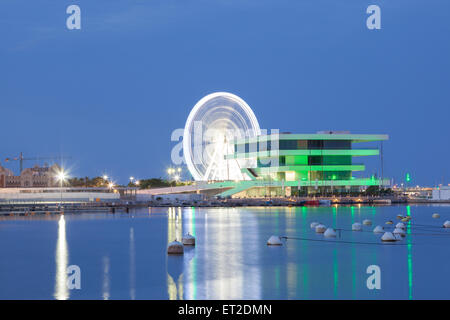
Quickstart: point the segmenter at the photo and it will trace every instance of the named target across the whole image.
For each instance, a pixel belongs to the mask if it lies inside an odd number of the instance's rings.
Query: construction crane
[[[5,161],[5,162],[14,161],[20,161],[20,170],[19,175],[22,173],[23,169],[23,161],[34,160],[43,160],[66,159],[71,158],[69,157],[28,157],[26,158],[24,157],[22,152],[21,151],[19,157],[10,158],[6,158]]]

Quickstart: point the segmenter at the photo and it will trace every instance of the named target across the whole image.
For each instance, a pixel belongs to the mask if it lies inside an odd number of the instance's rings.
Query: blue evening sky
[[[130,175],[140,178],[164,176],[166,168],[170,165],[171,131],[183,127],[190,110],[201,97],[215,91],[228,91],[239,95],[253,108],[262,128],[301,133],[313,133],[319,130],[349,130],[354,133],[387,133],[391,139],[384,143],[385,175],[401,182],[406,172],[411,172],[414,184],[450,183],[450,86],[450,0],[135,0],[121,1],[85,0],[76,1],[62,0],[0,0],[0,126],[2,134],[0,152],[1,164],[18,171],[18,163],[5,163],[4,158],[17,155],[22,150],[26,156],[67,155],[73,157],[66,161],[74,176],[95,176],[105,172],[124,184]],[[380,5],[382,12],[382,29],[373,31],[366,29],[366,7],[371,4]],[[82,30],[66,30],[66,8],[71,4],[80,5],[82,12]],[[367,175],[376,172],[379,159],[355,158],[368,164]]]

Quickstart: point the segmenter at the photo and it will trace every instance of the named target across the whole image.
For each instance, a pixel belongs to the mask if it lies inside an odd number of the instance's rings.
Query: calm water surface
[[[441,226],[445,220],[450,220],[450,206],[388,206],[384,207],[354,206],[350,207],[284,208],[280,207],[250,208],[163,208],[139,209],[128,214],[109,214],[87,213],[48,217],[1,218],[0,223],[0,299],[432,299],[450,299],[450,230],[431,226]],[[397,221],[396,214],[411,215],[413,224],[408,228],[406,239],[393,245],[381,244],[379,237],[370,232],[376,224],[384,225],[387,220]],[[166,256],[166,244],[188,232],[196,236],[197,244],[195,248],[186,248],[184,256]],[[325,242],[323,236],[315,234],[309,226],[315,220],[335,228],[342,228],[341,238]],[[368,276],[366,270],[369,265],[378,265],[381,269],[381,290],[368,290],[366,283]],[[78,265],[81,271],[81,290],[69,290],[66,285],[67,269],[71,265]],[[303,238],[311,240],[288,240],[282,247],[268,247],[265,242],[272,234]],[[374,226],[364,228],[365,232],[350,232],[352,222],[361,222],[365,219],[372,219]],[[441,219],[431,219],[432,213],[440,213]],[[337,243],[346,240],[353,243]]]

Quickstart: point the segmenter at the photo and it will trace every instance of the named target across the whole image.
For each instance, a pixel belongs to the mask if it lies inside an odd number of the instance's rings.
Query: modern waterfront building
[[[346,132],[327,131],[314,134],[294,134],[288,133],[261,135],[252,138],[234,139],[232,151],[224,156],[229,166],[239,167],[245,179],[239,180],[224,179],[220,180],[200,180],[190,185],[177,187],[170,187],[137,191],[145,197],[167,194],[182,193],[187,194],[198,193],[210,196],[230,197],[261,197],[306,196],[338,194],[346,194],[360,191],[370,186],[389,187],[391,183],[390,179],[367,174],[362,159],[368,156],[379,156],[382,163],[381,151],[374,143],[388,140],[388,135],[380,134],[353,134]]]
[[[253,167],[244,167],[240,169],[249,180],[234,181],[234,186],[220,195],[225,196],[276,196],[304,195],[334,193],[346,193],[359,190],[369,186],[377,186],[384,187],[389,186],[391,180],[380,177],[356,177],[355,172],[364,173],[365,165],[358,162],[354,162],[354,158],[360,158],[366,156],[379,156],[381,151],[377,148],[353,148],[354,144],[387,140],[389,136],[381,134],[352,134],[345,132],[322,131],[315,134],[295,134],[287,133],[263,135],[250,138],[238,139],[234,140],[234,152],[225,156],[227,160],[246,160],[238,163],[253,163]]]

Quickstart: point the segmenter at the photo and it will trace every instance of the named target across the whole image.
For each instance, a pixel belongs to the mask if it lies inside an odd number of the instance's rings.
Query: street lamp
[[[62,192],[63,182],[66,180],[67,176],[63,169],[61,169],[58,173],[56,177],[57,179],[60,183],[60,208],[62,205]]]

